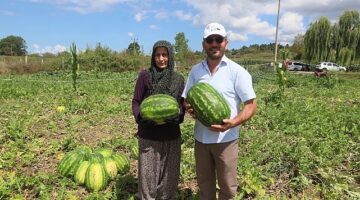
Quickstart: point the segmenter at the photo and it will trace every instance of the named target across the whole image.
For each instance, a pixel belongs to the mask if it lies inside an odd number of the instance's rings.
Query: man
[[[200,191],[200,199],[205,200],[211,200],[216,199],[216,180],[218,181],[219,189],[219,199],[235,199],[237,188],[237,171],[238,149],[239,125],[250,119],[256,113],[256,96],[252,86],[252,79],[249,73],[242,67],[225,56],[225,51],[228,45],[227,34],[224,27],[218,23],[210,23],[205,27],[202,44],[207,56],[205,60],[195,65],[190,72],[182,97],[186,98],[188,90],[195,84],[199,82],[205,82],[211,85],[225,98],[229,105],[231,110],[231,115],[230,119],[224,119],[222,124],[215,124],[210,127],[205,127],[197,119],[194,127],[195,137],[195,155],[197,180]],[[188,112],[195,118],[192,107],[185,102],[185,106]],[[244,105],[241,111],[240,108],[242,102]]]

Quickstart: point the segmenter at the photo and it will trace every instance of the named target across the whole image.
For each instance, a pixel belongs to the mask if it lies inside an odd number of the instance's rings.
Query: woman
[[[136,83],[132,104],[132,111],[138,125],[139,158],[138,163],[139,193],[141,199],[175,199],[176,192],[180,173],[180,155],[181,135],[179,123],[183,122],[184,116],[184,109],[181,96],[184,86],[184,78],[179,74],[174,71],[174,55],[172,45],[166,41],[159,41],[154,44],[151,60],[151,65],[149,69],[140,72]],[[153,120],[144,120],[140,115],[139,108],[142,101],[147,97],[156,94],[167,94],[172,96],[178,101],[180,109],[179,116],[169,120],[165,124],[157,125]]]

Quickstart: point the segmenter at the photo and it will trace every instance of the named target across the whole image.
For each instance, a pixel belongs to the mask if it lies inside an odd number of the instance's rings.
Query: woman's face
[[[164,47],[158,47],[157,49],[156,47],[155,54],[155,58],[156,66],[161,69],[163,69],[167,67],[168,65],[168,60],[169,58],[167,49]]]

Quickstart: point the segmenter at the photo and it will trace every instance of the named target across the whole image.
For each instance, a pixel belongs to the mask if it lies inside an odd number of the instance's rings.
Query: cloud
[[[247,41],[248,39],[246,35],[235,33],[231,31],[229,31],[227,32],[228,36],[226,36],[230,39],[228,40],[239,41]]]
[[[268,13],[273,15],[276,6],[273,6],[269,3],[275,1],[265,0],[246,1],[244,0],[228,0],[224,1],[218,0],[187,0],[188,5],[190,5],[196,10],[197,14],[193,18],[193,22],[195,25],[199,25],[203,26],[208,23],[214,21],[221,23],[224,25],[230,34],[229,37],[230,40],[244,41],[248,40],[248,35],[255,35],[262,36],[267,38],[275,34],[275,30],[274,26],[269,23],[266,19],[261,19],[260,14]],[[264,8],[267,8],[265,13]]]
[[[41,46],[37,44],[34,44],[32,45],[33,51],[31,52],[40,54],[49,53],[55,54],[66,51],[67,50],[65,46],[63,45],[58,44],[54,46],[49,46],[41,47]]]
[[[194,25],[203,26],[209,22],[216,21],[223,24],[231,34],[230,40],[247,41],[250,35],[259,36],[268,40],[274,40],[276,31],[276,21],[279,1],[275,0],[189,0],[185,0],[188,6],[194,9],[191,20]],[[360,0],[323,0],[319,1],[309,0],[281,0],[279,28],[279,40],[284,43],[290,43],[296,35],[305,32],[304,20],[312,21],[321,16],[326,16],[332,21],[337,20],[344,10],[360,10]]]
[[[185,21],[191,21],[193,25],[202,27],[209,22],[216,21],[222,23],[232,35],[229,39],[237,41],[246,41],[250,38],[254,38],[258,37],[268,40],[274,40],[276,31],[276,25],[278,6],[278,0],[180,0],[166,1],[166,4],[161,4],[162,0],[77,0],[27,0],[32,2],[53,4],[61,8],[84,14],[96,12],[104,12],[109,10],[116,5],[126,5],[134,12],[134,21],[141,22],[152,17],[160,21],[166,19]],[[335,21],[342,14],[344,10],[360,10],[360,0],[322,0],[318,1],[310,0],[281,0],[280,18],[279,25],[279,40],[282,42],[291,42],[294,36],[305,32],[305,27],[308,21],[313,21],[322,16],[328,17],[330,21]],[[149,28],[156,28],[154,25]]]
[[[281,17],[279,23],[279,27],[280,31],[279,36],[281,44],[282,43],[288,43],[288,44],[292,43],[295,36],[299,34],[303,34],[305,33],[305,29],[303,21],[303,16],[300,15],[296,13],[286,12]]]
[[[157,11],[159,12],[155,12],[155,18],[159,20],[168,18],[169,16],[168,12],[164,11]]]
[[[150,25],[149,28],[154,30],[158,30],[159,28],[155,25]]]
[[[5,10],[0,10],[0,15],[10,16],[14,16],[16,14],[14,12]]]
[[[135,37],[135,33],[131,32],[128,32],[128,36],[132,38]]]
[[[178,10],[174,12],[174,15],[181,20],[192,20],[193,17],[191,13],[184,13],[183,11],[179,10]]]
[[[47,3],[54,4],[58,6],[63,9],[73,11],[82,14],[94,13],[99,12],[104,12],[111,9],[114,5],[125,3],[130,3],[134,1],[135,0],[29,0],[30,2],[39,3]]]
[[[144,13],[136,13],[134,17],[135,21],[140,22],[145,18],[145,17]]]

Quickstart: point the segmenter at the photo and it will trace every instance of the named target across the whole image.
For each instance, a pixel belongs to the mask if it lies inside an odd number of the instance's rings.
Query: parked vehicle
[[[309,65],[301,62],[295,61],[289,61],[288,64],[288,70],[293,71],[308,71],[309,69]]]
[[[360,64],[353,64],[351,65],[346,68],[348,72],[349,71],[356,72],[360,72]]]
[[[337,65],[336,63],[328,62],[320,62],[317,66],[316,64],[316,68],[320,70],[331,71],[346,71],[346,68],[342,66]]]

